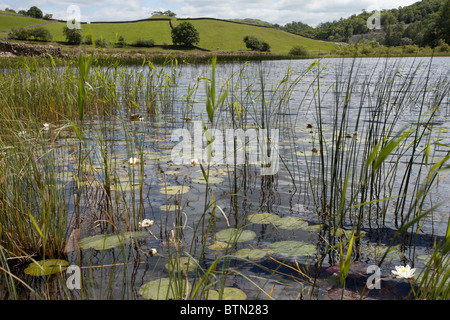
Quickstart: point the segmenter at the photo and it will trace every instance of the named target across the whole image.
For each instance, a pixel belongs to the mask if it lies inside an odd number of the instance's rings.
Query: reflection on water
[[[22,276],[39,293],[44,290],[53,298],[71,297],[77,299],[142,299],[138,289],[149,281],[170,276],[176,271],[169,267],[172,256],[196,257],[201,276],[219,257],[211,288],[223,286],[241,288],[252,299],[334,299],[334,288],[339,288],[339,241],[349,239],[357,222],[361,222],[354,258],[346,283],[346,290],[361,293],[369,276],[368,266],[380,264],[381,289],[366,291],[373,299],[404,299],[410,291],[409,281],[396,279],[390,274],[394,266],[409,264],[420,270],[431,252],[435,237],[442,240],[448,224],[448,202],[444,203],[425,218],[423,224],[396,238],[395,232],[407,217],[413,191],[405,188],[404,173],[410,171],[411,188],[416,188],[415,179],[423,180],[432,165],[448,154],[448,94],[442,99],[430,122],[428,115],[448,82],[448,58],[435,58],[430,68],[428,59],[364,59],[324,59],[307,72],[313,60],[267,61],[259,63],[227,63],[217,65],[216,96],[227,88],[228,94],[224,109],[217,111],[214,127],[223,132],[227,129],[249,130],[267,128],[280,130],[277,148],[280,157],[279,170],[275,175],[261,175],[261,167],[256,163],[233,165],[222,164],[174,163],[172,151],[179,141],[172,141],[171,136],[175,129],[182,128],[193,134],[195,123],[210,124],[205,106],[208,98],[204,78],[210,75],[210,65],[182,65],[168,72],[175,80],[167,85],[155,84],[152,93],[158,112],[140,111],[141,118],[131,119],[127,108],[106,119],[94,120],[84,126],[84,140],[79,143],[70,127],[60,130],[58,156],[61,162],[59,182],[70,198],[70,209],[73,215],[71,230],[75,243],[67,247],[67,261],[81,268],[82,290],[68,290],[65,285],[66,274],[56,274],[48,284],[42,277]],[[385,136],[394,137],[408,126],[417,124],[418,120],[428,125],[427,134],[415,148],[408,148],[415,136],[411,135],[383,164],[382,172],[369,181],[374,185],[361,187],[361,177],[369,151]],[[139,229],[138,223],[144,219],[154,220],[150,236],[143,240],[133,239],[107,250],[77,249],[76,241],[90,236]],[[439,176],[439,181],[420,204],[422,211],[448,199],[448,178]],[[254,231],[256,237],[222,246],[215,233],[230,228]],[[250,214],[267,212],[276,216],[272,221],[252,222],[246,219]],[[123,81],[118,89],[125,107],[129,89]],[[127,69],[131,77],[148,71],[145,66]],[[149,96],[148,91],[133,93],[144,105]],[[298,217],[302,222],[291,220],[283,224],[279,218]],[[424,166],[423,149],[432,145]],[[291,241],[291,247],[273,245],[283,241]],[[299,250],[311,244],[316,252]],[[397,190],[405,190],[406,196],[398,198]],[[140,160],[133,164],[128,163],[133,156]],[[389,244],[395,248],[384,256]],[[366,202],[363,210],[357,205]],[[203,136],[202,147],[207,145]]]

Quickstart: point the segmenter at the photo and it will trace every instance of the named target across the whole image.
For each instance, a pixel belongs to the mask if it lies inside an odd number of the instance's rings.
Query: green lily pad
[[[388,247],[383,245],[375,245],[370,244],[366,245],[362,245],[360,246],[361,254],[369,258],[377,261],[377,260],[381,259],[386,252],[387,252],[386,257],[386,259],[399,259],[402,257],[402,253],[397,249],[399,248],[392,247],[388,249]]]
[[[263,259],[264,257],[273,253],[274,251],[270,249],[254,249],[245,248],[238,250],[236,253],[236,257],[244,259],[248,259],[252,261],[255,261]]]
[[[278,220],[282,219],[278,216],[278,215],[270,213],[255,213],[257,214],[252,214],[247,217],[248,220],[253,223],[258,224],[277,224]]]
[[[212,245],[208,246],[209,249],[214,250],[222,250],[226,249],[229,245],[228,243],[220,241],[215,241]]]
[[[315,232],[320,232],[322,229],[323,228],[321,224],[316,224],[318,225],[308,225],[307,227],[303,228],[308,231]]]
[[[177,259],[179,260],[174,260],[174,261],[170,263],[170,269],[173,270],[177,271],[178,273],[185,272],[195,271],[198,267],[198,260],[194,258],[190,257],[181,257]],[[169,264],[168,262],[165,266],[166,269],[169,269]]]
[[[245,300],[247,299],[247,295],[241,290],[237,288],[230,287],[226,287],[223,289],[222,300]],[[208,295],[207,299],[210,300],[219,300],[219,292],[215,290],[211,289],[209,290],[208,291]]]
[[[282,217],[284,218],[280,218],[275,224],[279,227],[277,228],[291,230],[307,227],[309,223],[297,217]]]
[[[250,230],[242,230],[233,228],[229,228],[218,232],[215,236],[217,241],[234,242],[243,242],[252,240],[256,237],[256,233],[254,231]]]
[[[262,259],[266,256],[270,254],[274,250],[266,249],[252,249],[248,255],[248,259],[254,261],[256,261]]]
[[[249,254],[251,251],[252,250],[248,248],[244,248],[239,250],[235,253],[236,257],[244,259],[247,259]]]
[[[145,299],[150,300],[161,300],[178,299],[182,297],[176,297],[175,295],[176,291],[180,296],[184,296],[188,288],[191,288],[191,286],[186,284],[186,280],[181,280],[177,279],[175,284],[175,280],[168,278],[162,278],[155,280],[151,281],[141,286],[139,290],[139,294]],[[184,282],[180,285],[179,281],[183,281]],[[183,287],[183,293],[180,288]]]
[[[184,194],[190,191],[190,187],[186,186],[179,186],[181,185],[172,186],[166,185],[168,186],[164,186],[160,189],[160,193],[165,194],[171,195],[180,194]]]
[[[318,251],[314,245],[299,241],[280,241],[278,242],[272,243],[269,247],[276,253],[289,256],[306,256],[315,254]]]
[[[95,250],[104,250],[113,248],[118,246],[122,244],[126,240],[132,238],[135,240],[143,240],[149,236],[149,232],[125,232],[125,233],[109,235],[97,235],[85,238],[79,241],[79,246],[83,249],[87,249],[91,248]]]
[[[27,274],[34,276],[41,276],[53,274],[65,270],[69,266],[69,262],[65,260],[57,259],[49,259],[33,262],[23,271]]]
[[[221,183],[225,180],[222,178],[218,177],[214,177],[210,176],[209,178],[208,176],[208,183],[211,184]],[[203,177],[199,177],[201,178],[196,178],[191,181],[197,183],[205,184],[207,183],[206,179]]]

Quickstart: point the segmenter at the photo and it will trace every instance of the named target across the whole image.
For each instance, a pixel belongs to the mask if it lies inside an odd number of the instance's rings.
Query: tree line
[[[382,32],[374,32],[367,27],[367,19],[375,12],[369,12],[364,10],[359,14],[354,14],[346,19],[342,18],[336,21],[321,23],[314,28],[304,23],[294,21],[283,26],[274,25],[282,30],[319,40],[324,40],[340,42],[354,42],[361,39],[370,39],[376,41],[381,45],[391,46],[410,45],[429,46],[434,47],[445,43],[450,44],[450,0],[422,0],[411,5],[394,9],[384,10],[380,11]]]

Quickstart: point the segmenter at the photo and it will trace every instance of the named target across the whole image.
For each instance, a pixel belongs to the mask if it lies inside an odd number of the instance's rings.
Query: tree
[[[447,0],[443,7],[442,7],[436,22],[437,33],[439,38],[444,40],[447,44],[450,44],[450,0]]]
[[[246,35],[243,40],[245,43],[247,48],[252,50],[253,51],[261,51],[266,52],[270,51],[270,46],[267,42],[261,41],[254,36],[250,35]]]
[[[173,43],[176,45],[180,45],[188,47],[192,47],[200,41],[199,33],[198,32],[193,25],[189,22],[183,22],[174,28],[173,27],[171,34]]]
[[[297,56],[308,56],[308,51],[304,47],[300,45],[295,45],[297,46],[292,47],[290,51],[289,52],[290,55]]]
[[[66,27],[68,26],[64,26],[63,31],[64,36],[65,36],[68,43],[71,44],[80,44],[82,39],[82,33],[81,29],[71,28]]]
[[[51,41],[53,37],[49,30],[43,27],[37,27],[30,30],[30,34],[35,40],[44,41]]]
[[[243,40],[247,48],[253,51],[254,51],[258,50],[260,46],[260,42],[256,37],[251,35],[246,35]]]
[[[33,6],[27,11],[27,15],[31,17],[38,18],[43,18],[43,13],[38,7],[34,6]]]

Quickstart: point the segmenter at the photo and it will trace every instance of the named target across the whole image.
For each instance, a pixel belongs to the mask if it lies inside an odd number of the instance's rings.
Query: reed
[[[358,259],[363,231],[393,224],[398,229],[394,239],[414,250],[423,222],[438,206],[433,197],[442,175],[448,168],[449,152],[439,153],[437,149],[449,147],[441,137],[444,131],[434,124],[449,93],[448,78],[432,78],[430,65],[415,61],[406,68],[381,59],[368,75],[361,60],[355,59],[349,64],[342,60],[330,69],[324,66],[324,60],[313,61],[301,71],[288,67],[282,72],[274,72],[269,62],[222,64],[213,57],[206,71],[199,68],[183,88],[186,65],[169,56],[160,64],[145,60],[134,68],[109,60],[79,54],[77,62],[33,59],[18,60],[0,73],[0,102],[4,107],[0,120],[0,260],[1,280],[11,299],[20,297],[16,286],[24,286],[32,294],[49,297],[16,276],[15,271],[33,260],[51,258],[68,258],[66,250],[69,236],[76,231],[84,237],[93,234],[118,234],[143,230],[138,223],[155,212],[159,220],[159,234],[150,238],[162,245],[156,257],[144,252],[136,239],[109,252],[91,253],[91,265],[84,266],[83,289],[77,298],[135,297],[136,273],[141,272],[141,263],[151,267],[149,278],[169,277],[171,295],[176,299],[207,299],[215,289],[222,298],[229,274],[237,274],[256,287],[260,294],[273,297],[265,285],[285,267],[299,274],[290,278],[317,286],[322,267],[337,263],[341,266],[340,285],[344,291],[351,262]],[[240,245],[235,237],[216,257],[206,257],[219,226],[243,230],[249,227],[246,206],[251,203],[263,212],[274,212],[284,199],[299,201],[303,197],[303,204],[314,212],[314,222],[322,226],[317,242],[316,266],[308,275],[286,258],[272,268],[251,261],[268,276],[261,287],[236,268],[235,254]],[[201,186],[201,210],[191,222],[182,208],[190,199],[184,194],[154,196],[154,191],[174,183],[189,187],[189,176],[182,182],[167,175],[161,152],[154,159],[147,156],[154,150],[170,146],[169,136],[172,128],[191,128],[191,120],[202,120],[206,159],[199,167],[206,184]],[[280,153],[280,174],[260,176],[263,166],[249,165],[252,141],[239,142],[238,136],[224,146],[226,154],[234,156],[225,165],[228,188],[219,192],[210,181],[213,168],[214,132],[225,128],[243,132],[248,129],[263,130],[257,142],[263,145],[261,157],[273,154],[272,132],[278,130],[287,143],[287,152]],[[432,257],[412,295],[417,299],[447,298],[446,282],[449,275],[438,273],[448,266],[448,231],[445,240],[434,244]],[[115,272],[127,279],[120,294],[109,291],[115,284]],[[280,200],[279,182],[283,179],[292,185],[289,195]],[[161,203],[178,205],[177,211],[154,209]],[[72,298],[74,294],[63,290],[60,297]],[[298,140],[307,136],[309,142],[299,147]],[[413,114],[412,120],[403,118],[407,111]],[[349,234],[339,234],[341,227],[350,230]],[[98,276],[101,280],[100,288],[94,284]],[[137,163],[130,163],[129,158],[138,158]],[[76,262],[82,257],[77,251]]]

